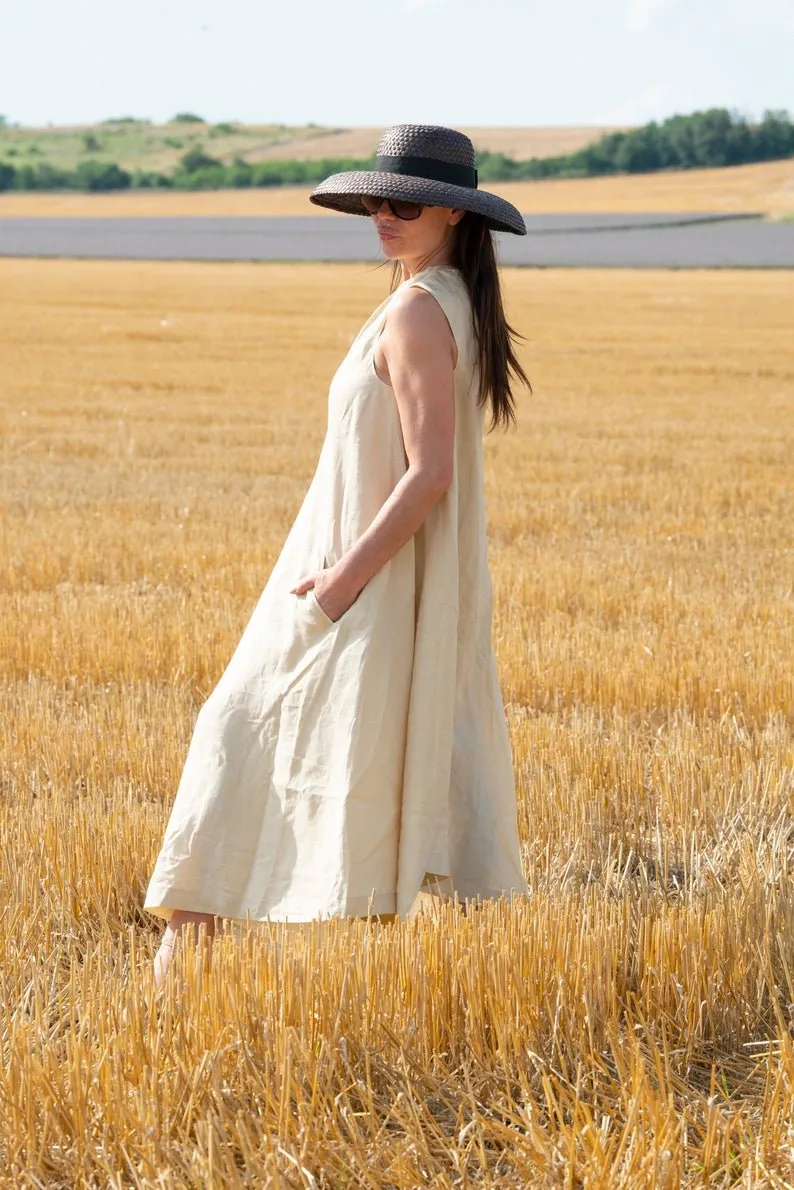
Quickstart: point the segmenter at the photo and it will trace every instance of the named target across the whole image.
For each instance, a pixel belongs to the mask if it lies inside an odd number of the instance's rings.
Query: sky
[[[756,121],[768,107],[794,112],[794,0],[471,0],[149,0],[0,0],[0,113],[10,122],[31,125],[90,123],[124,115],[164,122],[180,111],[192,111],[209,121],[380,127],[405,122],[458,126],[631,125],[714,106],[726,107]]]

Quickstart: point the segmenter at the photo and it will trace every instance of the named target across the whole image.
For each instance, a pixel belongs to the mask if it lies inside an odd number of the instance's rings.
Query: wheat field
[[[164,1002],[155,1003],[149,969],[163,923],[140,909],[197,710],[235,646],[310,481],[322,440],[328,383],[355,332],[388,290],[387,269],[354,265],[1,261],[0,270],[0,388],[3,426],[0,686],[2,1063],[0,1067],[0,1185],[12,1187],[352,1187],[381,1188],[790,1186],[794,1181],[794,744],[794,490],[794,368],[790,332],[794,274],[781,271],[502,270],[505,302],[535,394],[519,394],[519,430],[486,437],[486,487],[494,593],[494,641],[514,751],[524,865],[533,896],[466,914],[426,897],[406,920],[385,926],[359,920],[236,929],[216,938],[211,958],[195,938],[178,951]]]
[[[458,129],[471,139],[476,152],[502,153],[517,160],[525,160],[535,157],[547,157],[572,153],[612,133],[629,130],[632,125],[584,125],[478,126],[461,125]],[[300,135],[279,144],[265,145],[248,153],[248,161],[293,158],[303,160],[314,160],[332,157],[364,158],[374,152],[378,143],[387,131],[387,126],[366,126],[352,128],[320,129],[312,136],[311,130],[301,129]]]

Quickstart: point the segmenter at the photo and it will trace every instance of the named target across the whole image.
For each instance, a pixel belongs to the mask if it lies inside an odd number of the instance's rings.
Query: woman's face
[[[388,259],[400,259],[408,263],[438,256],[445,256],[454,234],[453,227],[464,215],[465,211],[445,206],[424,206],[419,216],[411,220],[404,220],[395,216],[384,199],[379,209],[370,216],[378,232],[381,249]]]

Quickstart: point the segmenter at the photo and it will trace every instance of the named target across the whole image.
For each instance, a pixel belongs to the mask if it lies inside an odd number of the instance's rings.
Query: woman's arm
[[[302,581],[292,590],[298,595],[315,585],[315,594],[326,614],[335,621],[349,608],[368,581],[410,540],[453,479],[455,418],[453,362],[454,339],[446,317],[433,296],[418,287],[407,287],[390,308],[387,322],[379,340],[398,408],[408,467],[367,529],[334,566]]]

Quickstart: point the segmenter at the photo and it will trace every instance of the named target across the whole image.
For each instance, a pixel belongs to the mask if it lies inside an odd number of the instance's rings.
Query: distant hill
[[[0,159],[15,166],[47,164],[60,169],[73,170],[82,162],[113,162],[123,170],[173,173],[186,152],[197,149],[228,165],[238,158],[250,163],[273,160],[315,160],[331,157],[367,157],[374,152],[386,126],[351,128],[314,125],[292,126],[281,124],[250,125],[229,123],[208,124],[189,114],[187,119],[158,124],[129,117],[90,125],[50,126],[41,128],[0,125]],[[556,156],[576,151],[619,129],[613,126],[552,127],[460,127],[472,139],[476,152],[502,153],[516,159]]]
[[[182,113],[168,125],[155,125],[128,117],[85,128],[27,129],[7,126],[0,129],[0,191],[108,191],[128,189],[207,190],[280,187],[310,184],[337,172],[374,169],[376,147],[384,129],[290,128],[284,125],[240,126],[228,123],[208,125],[195,114]],[[767,110],[758,124],[724,108],[713,108],[621,130],[471,128],[480,183],[635,174],[745,165],[794,157],[794,124],[786,111]]]

